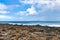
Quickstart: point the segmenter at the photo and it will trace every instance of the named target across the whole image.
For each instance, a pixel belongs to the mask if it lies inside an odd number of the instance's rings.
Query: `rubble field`
[[[60,27],[51,27],[47,26],[35,25],[18,25],[6,24],[0,24],[0,40],[60,40]]]

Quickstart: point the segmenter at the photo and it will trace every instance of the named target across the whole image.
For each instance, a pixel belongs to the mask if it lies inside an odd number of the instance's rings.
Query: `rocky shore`
[[[0,24],[0,40],[60,40],[60,27],[51,27],[47,26],[35,25],[18,25],[6,24]]]

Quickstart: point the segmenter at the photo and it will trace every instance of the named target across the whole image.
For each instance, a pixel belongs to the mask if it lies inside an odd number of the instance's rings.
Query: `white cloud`
[[[0,2],[0,10],[4,10],[8,8],[7,7],[5,4],[1,4]]]
[[[29,7],[26,11],[21,11],[17,12],[18,15],[23,16],[34,15],[38,14],[34,7],[32,5],[30,9]]]
[[[29,4],[32,5],[34,8],[29,8],[27,9],[29,11],[30,14],[34,14],[33,12],[35,12],[35,10],[38,10],[36,12],[40,14],[40,13],[44,13],[47,12],[49,9],[50,11],[54,11],[54,10],[60,10],[60,0],[19,0],[21,3],[25,5],[25,4]],[[34,11],[32,12],[33,9]],[[35,9],[36,8],[36,9]],[[27,15],[28,15],[28,14]]]
[[[9,8],[4,4],[0,3],[0,14],[6,14],[10,12],[6,10]]]
[[[7,14],[8,13],[14,9],[19,7],[21,6],[17,4],[13,5],[6,5],[2,3],[0,3],[0,14]]]
[[[30,9],[29,7],[26,11],[29,15],[33,15],[38,13],[37,12],[33,6],[32,5]]]
[[[0,19],[12,19],[12,17],[10,16],[4,15],[0,15]]]
[[[5,14],[9,13],[9,11],[1,10],[0,9],[0,14]]]
[[[41,5],[45,5],[45,7],[49,8],[53,8],[57,6],[60,6],[60,0],[18,0],[22,3],[27,4],[32,4],[33,6],[37,6],[41,7]]]

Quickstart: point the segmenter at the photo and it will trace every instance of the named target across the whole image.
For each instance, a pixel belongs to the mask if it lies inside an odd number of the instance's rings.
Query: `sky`
[[[0,21],[60,21],[60,0],[0,0]]]

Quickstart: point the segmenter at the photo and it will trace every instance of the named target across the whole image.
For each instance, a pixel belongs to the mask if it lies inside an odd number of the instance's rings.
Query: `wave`
[[[60,27],[60,24],[45,24],[47,23],[43,24],[34,23],[36,24],[30,23],[32,24],[27,24],[15,23],[8,23],[10,24],[17,25],[15,24],[20,25],[39,25],[44,26],[55,27]]]

